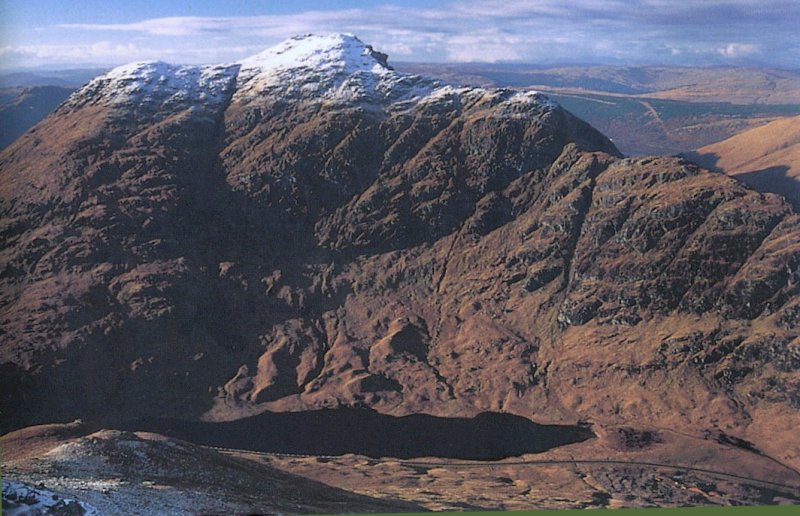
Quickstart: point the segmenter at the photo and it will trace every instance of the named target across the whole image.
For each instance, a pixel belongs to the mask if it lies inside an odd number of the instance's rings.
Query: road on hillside
[[[504,461],[495,462],[487,461],[442,462],[403,460],[384,458],[380,459],[363,458],[372,465],[390,462],[409,467],[420,468],[471,468],[494,467],[524,466],[567,465],[605,465],[628,466],[652,468],[665,468],[683,471],[707,474],[716,477],[750,482],[787,490],[795,496],[800,496],[800,487],[706,468],[642,461],[628,461],[608,459],[559,459]],[[207,446],[205,448],[225,453],[248,454],[270,457],[289,458],[341,459],[341,456],[293,454],[255,451]]]

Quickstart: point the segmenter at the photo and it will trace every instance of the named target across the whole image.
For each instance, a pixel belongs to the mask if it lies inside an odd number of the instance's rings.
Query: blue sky
[[[390,55],[391,61],[647,64],[700,65],[724,64],[741,65],[755,64],[800,70],[800,0],[539,0],[343,1],[177,0],[148,1],[86,0],[71,2],[60,0],[1,0],[0,11],[0,68],[109,66],[137,60],[157,59],[175,63],[207,63],[233,61],[260,51],[288,37],[304,33],[350,32]]]

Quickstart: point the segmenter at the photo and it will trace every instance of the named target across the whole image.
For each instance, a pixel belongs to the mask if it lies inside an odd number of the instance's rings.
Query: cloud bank
[[[356,9],[308,10],[291,14],[220,17],[184,16],[146,19],[130,23],[96,23],[64,24],[46,29],[60,35],[63,41],[0,47],[0,60],[11,61],[114,64],[132,60],[158,58],[178,62],[196,63],[236,60],[298,33],[352,32],[391,56],[392,60],[419,61],[566,63],[683,64],[761,64],[800,69],[800,3],[795,0],[633,0],[579,0],[575,1],[537,0],[505,1],[495,0],[440,3],[424,9],[388,4]],[[81,39],[81,44],[64,43],[72,38]]]

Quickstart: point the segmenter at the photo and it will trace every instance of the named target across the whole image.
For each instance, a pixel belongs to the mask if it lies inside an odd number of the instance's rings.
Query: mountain
[[[694,152],[685,154],[686,157],[707,168],[731,175],[760,191],[777,193],[785,196],[796,208],[800,210],[800,117],[788,117],[736,135],[726,140],[703,147]]]
[[[392,70],[385,56],[352,36],[300,36],[236,64],[198,67],[149,62],[126,65],[95,79],[0,154],[1,313],[0,355],[4,429],[79,418],[103,424],[139,418],[172,418],[194,422],[248,421],[260,413],[360,407],[394,417],[420,413],[443,418],[469,417],[488,411],[509,413],[543,423],[592,423],[596,435],[645,424],[697,436],[725,435],[724,442],[773,459],[776,468],[800,467],[800,445],[796,438],[800,401],[800,218],[785,201],[676,157],[624,159],[608,139],[540,93],[456,86]]]
[[[101,69],[55,70],[44,74],[40,73],[23,72],[0,75],[0,149],[4,148],[26,131],[43,119],[62,103],[71,93],[94,77],[102,73]]]
[[[18,137],[49,114],[73,92],[73,88],[53,86],[39,86],[20,89],[15,88],[5,89],[0,89],[0,149],[6,147]]]

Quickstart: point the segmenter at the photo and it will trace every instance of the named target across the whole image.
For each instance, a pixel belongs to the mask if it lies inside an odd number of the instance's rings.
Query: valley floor
[[[2,438],[5,455],[3,478],[42,491],[57,493],[62,498],[78,500],[104,514],[143,514],[167,511],[186,513],[229,511],[303,513],[382,512],[460,510],[513,510],[708,505],[800,504],[800,473],[769,457],[732,444],[722,435],[692,436],[661,429],[598,428],[596,438],[538,453],[496,461],[469,461],[429,457],[401,460],[389,457],[373,458],[352,454],[329,456],[272,453],[199,446],[154,434],[104,430],[86,435],[76,426],[54,425],[17,431]]]

